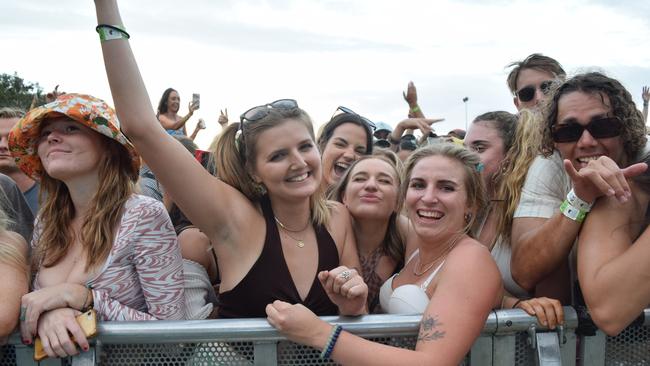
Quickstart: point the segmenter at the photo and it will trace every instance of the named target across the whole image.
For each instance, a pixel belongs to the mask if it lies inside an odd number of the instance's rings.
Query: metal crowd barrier
[[[48,359],[39,363],[44,366],[78,365],[164,365],[168,366],[193,365],[334,365],[331,360],[319,360],[319,351],[288,341],[263,319],[225,319],[223,320],[135,322],[109,322],[99,324],[99,334],[93,341],[89,351],[68,359]],[[577,359],[581,365],[650,365],[650,309],[646,310],[644,323],[628,329],[617,337],[606,337],[601,333],[579,339],[575,332],[578,325],[578,316],[573,308],[565,307],[565,325],[554,331],[547,330],[521,310],[498,310],[491,313],[480,336],[473,345],[463,364],[471,366],[506,365],[575,365]],[[414,349],[421,315],[368,315],[356,318],[340,317],[322,317],[327,321],[342,325],[344,329],[365,338],[399,347]],[[0,349],[0,366],[19,365],[37,365],[33,360],[33,348],[22,345],[18,334],[14,334],[6,347]]]

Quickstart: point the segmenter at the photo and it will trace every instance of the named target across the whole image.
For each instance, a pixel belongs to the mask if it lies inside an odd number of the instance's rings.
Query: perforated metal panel
[[[4,347],[0,347],[0,366],[12,366],[16,365],[16,360],[15,347],[10,345]]]
[[[529,338],[527,333],[519,333],[516,335],[515,348],[515,366],[526,366],[535,364],[535,358],[534,349],[530,346],[529,342]]]
[[[317,365],[321,366],[330,365],[337,365],[331,360],[320,360],[320,351],[301,345],[286,341],[282,341],[278,343],[277,351],[278,361],[278,365]],[[371,340],[377,342],[403,348],[414,349],[416,342],[416,337],[382,337],[380,338],[371,338]]]
[[[635,366],[650,365],[650,327],[631,326],[626,329],[616,337],[607,337],[605,360],[605,365],[620,366]]]
[[[164,344],[133,344],[105,345],[101,346],[100,361],[102,365],[126,366],[131,365],[158,365],[173,366],[196,365],[251,365],[254,361],[254,347],[252,342],[231,342],[227,343],[216,342],[210,343]]]

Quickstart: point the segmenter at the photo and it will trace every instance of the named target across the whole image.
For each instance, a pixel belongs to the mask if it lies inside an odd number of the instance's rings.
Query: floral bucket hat
[[[40,123],[45,120],[62,116],[66,116],[119,143],[127,150],[131,158],[131,163],[136,176],[140,166],[140,159],[134,147],[120,130],[120,125],[115,112],[107,103],[100,99],[88,95],[70,93],[59,96],[55,101],[31,110],[11,129],[8,140],[9,149],[16,162],[17,166],[26,174],[35,179],[40,179],[43,169],[40,159],[37,154],[37,143],[40,133]]]

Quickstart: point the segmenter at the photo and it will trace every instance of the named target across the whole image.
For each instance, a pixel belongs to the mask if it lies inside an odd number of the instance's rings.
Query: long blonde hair
[[[86,255],[86,271],[104,262],[112,249],[116,227],[122,215],[125,203],[134,192],[137,179],[137,172],[134,176],[130,157],[126,149],[117,142],[102,135],[102,140],[106,148],[99,164],[98,174],[99,186],[89,205],[89,209],[82,222],[79,238]],[[32,264],[37,268],[41,266],[50,267],[55,265],[64,258],[68,250],[76,238],[76,234],[71,230],[71,222],[76,213],[68,188],[62,181],[54,179],[44,172],[41,181],[41,196],[43,203],[39,213],[37,223],[42,229],[41,233],[36,244],[36,250]]]
[[[520,113],[512,146],[505,155],[503,165],[496,179],[498,183],[496,195],[500,202],[494,213],[498,216],[496,241],[500,234],[505,242],[509,243],[512,226],[513,216],[521,197],[521,193],[529,168],[533,161],[541,152],[541,145],[543,130],[543,121],[540,114],[524,109]]]

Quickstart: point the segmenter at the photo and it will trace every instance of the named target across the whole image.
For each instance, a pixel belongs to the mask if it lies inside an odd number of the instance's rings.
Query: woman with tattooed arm
[[[423,316],[415,350],[396,348],[369,341],[350,334],[320,319],[303,306],[277,301],[267,306],[268,321],[291,340],[323,350],[321,356],[345,365],[352,364],[392,365],[399,364],[456,365],[460,363],[481,331],[490,311],[499,301],[501,286],[500,274],[494,261],[486,248],[468,235],[478,210],[485,205],[484,187],[476,167],[480,160],[476,154],[457,146],[445,144],[421,149],[412,154],[406,162],[405,177],[401,191],[409,224],[406,236],[406,263],[401,272],[388,280],[382,287],[380,294],[381,307],[388,313],[422,312]]]

